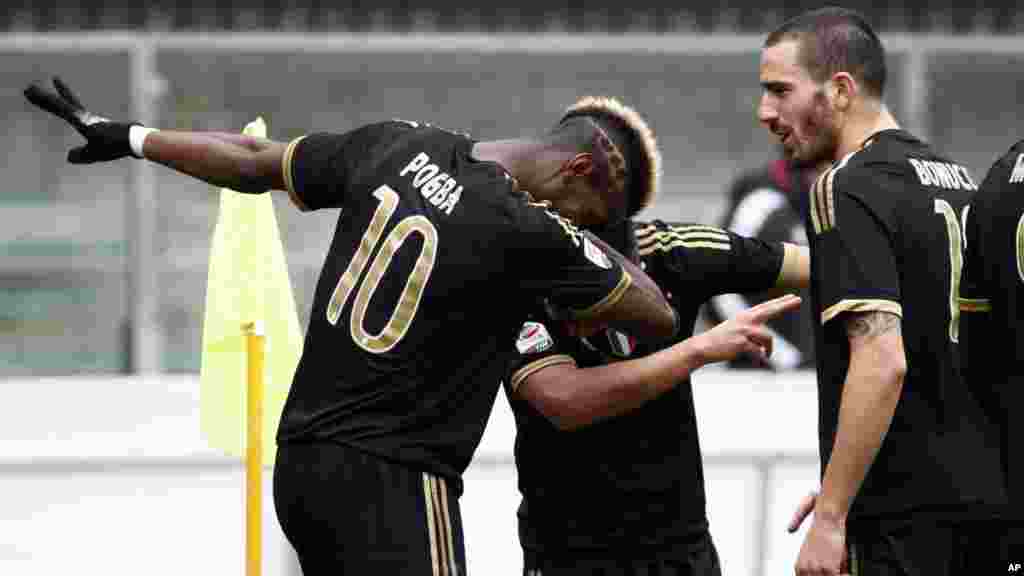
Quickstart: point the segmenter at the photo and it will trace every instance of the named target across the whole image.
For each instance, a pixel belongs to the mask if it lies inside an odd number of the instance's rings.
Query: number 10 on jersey
[[[438,235],[435,226],[423,215],[413,215],[402,219],[384,239],[365,276],[363,272],[399,202],[399,194],[387,185],[382,185],[372,193],[380,202],[352,258],[338,282],[327,307],[326,314],[329,323],[336,326],[343,308],[358,283],[349,323],[352,340],[366,351],[378,354],[391,350],[405,335],[417,311],[422,295],[433,269],[437,253]],[[365,317],[370,301],[396,253],[413,232],[423,236],[423,243],[412,270],[406,274],[401,294],[383,329],[378,334],[369,334],[364,327]]]

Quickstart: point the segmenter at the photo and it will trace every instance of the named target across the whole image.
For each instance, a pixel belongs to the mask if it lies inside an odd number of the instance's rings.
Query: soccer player
[[[966,379],[981,395],[985,409],[996,426],[1001,453],[1002,472],[1010,506],[1003,561],[1020,563],[1024,550],[1024,471],[1021,467],[1020,449],[1024,444],[1024,428],[1015,412],[1024,407],[1024,139],[1013,146],[991,166],[979,189],[973,196],[964,219],[964,268],[960,287],[961,331],[961,355]]]
[[[515,451],[521,500],[518,515],[525,576],[611,575],[720,575],[719,559],[708,529],[701,455],[690,378],[696,365],[654,371],[646,361],[665,353],[615,330],[604,330],[583,338],[572,338],[563,325],[541,309],[524,326],[516,343],[518,354],[505,379],[505,390],[517,424]],[[809,268],[807,249],[792,244],[747,238],[719,228],[692,224],[636,223],[628,221],[599,235],[622,253],[633,256],[664,292],[683,323],[679,339],[691,337],[700,307],[715,294],[807,287]],[[755,317],[766,313],[764,302],[738,313]],[[686,340],[697,347],[718,328]],[[763,363],[772,355],[755,350],[753,356]]]
[[[807,241],[803,215],[806,211],[807,191],[817,175],[813,169],[794,167],[781,158],[761,166],[742,172],[730,185],[728,193],[728,207],[718,225],[742,236],[764,239],[771,242],[786,242],[806,246]],[[813,329],[810,317],[810,304],[808,295],[802,290],[803,303],[800,311],[774,319],[768,325],[774,331],[773,353],[766,364],[755,363],[750,357],[741,356],[728,363],[729,367],[744,369],[769,369],[779,371],[810,368],[814,366]],[[728,293],[714,296],[704,309],[706,318],[712,326],[757,303],[767,300],[771,293],[734,294]]]
[[[830,7],[803,13],[768,35],[761,52],[759,121],[779,138],[789,160],[807,166],[830,160],[835,165],[817,179],[810,193],[808,230],[811,252],[811,296],[815,322],[822,477],[820,493],[805,497],[789,527],[794,532],[813,509],[814,518],[796,561],[796,574],[948,574],[974,573],[978,559],[970,519],[988,519],[1005,505],[996,448],[985,440],[986,417],[961,375],[957,342],[960,253],[958,223],[969,196],[976,187],[967,170],[901,128],[883,102],[886,74],[884,47],[865,19],[854,11]]]
[[[621,220],[654,196],[659,174],[656,145],[648,127],[635,111],[612,99],[586,98],[574,105],[549,132],[533,139],[483,142],[417,122],[385,121],[341,133],[313,133],[287,143],[235,134],[167,131],[106,119],[87,110],[62,81],[55,80],[56,93],[33,84],[24,91],[30,102],[70,123],[87,141],[67,154],[70,163],[85,164],[127,157],[145,158],[209,183],[246,193],[285,190],[300,209],[341,208],[338,224],[317,285],[303,351],[279,427],[274,493],[278,518],[306,574],[449,574],[466,572],[460,514],[461,477],[479,441],[517,330],[536,301],[545,298],[573,319],[608,322],[638,337],[664,339],[675,332],[675,315],[646,275],[614,252],[605,252],[551,206],[584,225]],[[761,336],[751,322],[732,325],[738,340]],[[679,346],[669,354],[671,363],[691,363],[690,351]]]

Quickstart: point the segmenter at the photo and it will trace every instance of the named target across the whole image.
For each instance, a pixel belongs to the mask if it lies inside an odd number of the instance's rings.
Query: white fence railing
[[[141,565],[151,574],[217,573],[242,575],[244,552],[244,466],[209,449],[199,431],[197,376],[166,376],[16,379],[0,382],[0,551],[0,572],[7,574],[54,574],[85,570],[114,575],[137,574]],[[795,557],[800,538],[782,532],[790,509],[816,481],[816,408],[813,377],[805,372],[784,375],[707,369],[698,373],[694,390],[706,468],[709,519],[726,574],[757,576],[785,572]],[[468,557],[472,574],[519,575],[522,559],[514,520],[518,499],[513,458],[514,423],[504,399],[500,397],[474,461],[467,473],[462,501]],[[271,473],[265,476],[265,564],[268,574],[297,574],[294,558],[278,527],[270,494]]]

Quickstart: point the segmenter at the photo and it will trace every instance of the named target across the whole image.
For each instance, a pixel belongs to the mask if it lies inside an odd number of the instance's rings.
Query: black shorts
[[[525,549],[523,576],[722,576],[718,554],[709,533],[705,531],[695,535],[669,550],[616,555],[609,553],[593,554],[563,554],[554,555]]]
[[[955,521],[915,518],[911,515],[899,521],[850,527],[846,535],[851,576],[865,575],[878,576],[945,576],[1007,574],[1007,523],[996,520]]]
[[[457,498],[444,479],[399,465],[351,448],[330,444],[285,444],[278,448],[274,472],[273,493],[278,520],[285,535],[294,548],[305,576],[354,574],[393,575],[454,576],[466,574],[462,522]]]

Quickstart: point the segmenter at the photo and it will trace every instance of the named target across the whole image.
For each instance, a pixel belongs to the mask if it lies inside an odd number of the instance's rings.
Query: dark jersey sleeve
[[[398,121],[389,121],[366,125],[342,134],[318,132],[296,138],[287,145],[283,160],[283,171],[288,192],[291,199],[301,210],[308,211],[326,208],[341,208],[350,200],[350,188],[356,172],[362,163],[372,161],[372,156],[381,146],[413,128],[410,124]]]
[[[559,308],[573,312],[576,317],[583,318],[596,315],[619,301],[632,282],[628,272],[615,262],[596,244],[570,222],[542,204],[525,202],[514,202],[512,209],[515,223],[509,245],[514,254],[515,271],[520,289],[537,299],[547,298]]]
[[[716,294],[754,292],[773,288],[779,281],[785,259],[785,249],[782,243],[741,236],[730,231],[716,227],[691,224],[672,224],[656,221],[638,225],[636,232],[638,251],[648,273],[657,284],[670,291],[684,285],[694,299],[701,302]],[[696,286],[700,294],[692,293]]]
[[[510,396],[515,394],[521,383],[531,375],[544,368],[559,364],[577,364],[567,347],[568,337],[560,332],[557,326],[545,318],[537,317],[524,323],[517,337],[515,356],[509,365],[504,378]]]
[[[825,172],[812,187],[811,220],[817,238],[812,267],[816,272],[815,282],[819,289],[821,316],[819,321],[823,324],[844,312],[882,311],[902,315],[899,273],[893,247],[891,217],[881,209],[876,209],[864,198],[899,192],[899,177],[882,169],[874,170],[864,167]]]

